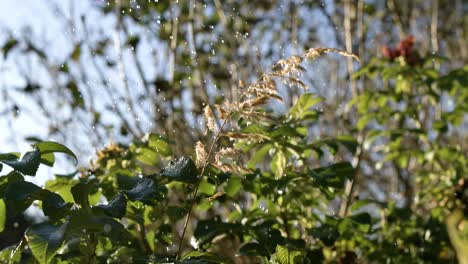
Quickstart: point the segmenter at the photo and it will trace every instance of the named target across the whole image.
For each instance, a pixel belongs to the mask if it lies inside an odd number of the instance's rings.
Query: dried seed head
[[[229,118],[229,112],[224,109],[221,105],[217,104],[215,104],[216,111],[218,112],[218,115],[220,119],[224,120],[228,120]]]
[[[210,106],[206,106],[204,110],[204,117],[205,117],[208,130],[215,132],[216,127],[215,122],[215,118]]]
[[[215,158],[215,162],[218,164],[222,164],[222,158],[235,158],[239,153],[240,152],[232,148],[222,148],[216,153]]]
[[[207,161],[208,157],[205,147],[200,141],[197,141],[195,148],[196,156],[196,166],[199,168],[203,167]]]

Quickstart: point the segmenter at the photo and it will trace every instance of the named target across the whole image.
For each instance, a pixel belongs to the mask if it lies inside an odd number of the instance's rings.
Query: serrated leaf
[[[188,157],[184,156],[174,160],[170,161],[166,167],[161,170],[160,175],[174,181],[180,181],[190,183],[194,183],[197,179],[197,170],[195,165],[192,159]]]
[[[58,225],[54,225],[46,223],[38,224],[29,227],[25,234],[26,239],[33,255],[39,263],[44,264],[50,263],[53,258],[64,241],[64,237],[67,226],[67,224]]]

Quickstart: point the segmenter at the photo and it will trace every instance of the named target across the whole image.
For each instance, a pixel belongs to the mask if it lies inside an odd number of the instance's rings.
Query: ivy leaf
[[[160,173],[163,177],[166,177],[171,180],[185,182],[190,183],[194,183],[197,179],[197,170],[195,165],[192,159],[185,156],[171,161],[169,163]]]
[[[123,192],[127,197],[128,199],[133,201],[137,200],[149,205],[154,205],[154,200],[163,200],[167,193],[167,188],[162,185],[158,185],[152,178],[148,177],[144,177],[130,190],[124,190]]]
[[[52,258],[56,255],[57,251],[63,243],[64,239],[65,232],[67,228],[67,223],[60,225],[54,225],[46,223],[38,224],[29,227],[25,234],[26,239],[31,250],[33,255],[39,263],[43,264],[47,264],[51,262]]]
[[[12,156],[5,156],[5,154],[1,155],[4,157],[0,157],[0,162],[4,163],[11,167],[17,171],[22,173],[26,175],[34,176],[36,173],[40,163],[41,159],[41,154],[38,148],[34,147],[33,146],[33,150],[27,152],[19,159],[15,160],[11,160]]]
[[[97,210],[101,210],[107,215],[111,217],[117,218],[121,218],[125,215],[126,211],[127,201],[125,197],[122,193],[118,193],[107,205],[98,205],[94,207],[93,206],[93,211]]]
[[[42,141],[44,142],[39,142],[34,144],[40,151],[41,155],[52,153],[62,153],[66,154],[70,156],[74,159],[74,163],[76,166],[78,162],[78,158],[76,156],[70,149],[63,145],[56,142],[48,141]]]

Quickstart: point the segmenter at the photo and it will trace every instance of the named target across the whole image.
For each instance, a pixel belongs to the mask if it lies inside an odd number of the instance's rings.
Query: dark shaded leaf
[[[5,191],[5,200],[11,204],[17,211],[22,211],[29,207],[34,200],[40,200],[42,197],[42,189],[38,186],[32,183],[25,181],[17,181],[9,184]]]
[[[37,171],[38,168],[41,160],[40,156],[41,156],[40,152],[38,148],[35,148],[31,151],[29,151],[24,154],[21,158],[22,159],[14,160],[10,160],[11,157],[7,157],[7,159],[0,159],[0,163],[1,162],[8,165],[17,171],[22,173],[26,175],[34,176]]]
[[[241,246],[239,250],[239,254],[242,256],[268,256],[269,254],[265,247],[259,243],[255,242],[250,242]]]
[[[98,210],[102,210],[105,214],[111,217],[117,218],[121,218],[125,215],[126,211],[127,201],[123,194],[119,193],[106,205],[98,205],[94,207],[93,208],[93,212],[96,208]]]
[[[124,190],[123,192],[127,197],[128,199],[133,201],[137,200],[149,205],[153,205],[155,201],[159,201],[164,199],[167,193],[167,188],[162,185],[158,185],[152,178],[148,177],[144,177],[130,190]]]
[[[45,190],[44,189],[42,200],[42,207],[44,214],[52,219],[57,219],[64,218],[67,214],[68,210],[71,206],[71,204],[67,204],[60,195],[56,194],[56,193]]]
[[[197,179],[197,170],[195,165],[192,159],[185,156],[171,161],[160,173],[163,177],[167,177],[168,179],[176,181],[180,181],[190,183],[194,183]]]
[[[90,187],[88,183],[82,183],[80,182],[75,185],[71,188],[71,192],[76,203],[80,205],[85,211],[90,212],[91,209],[88,197],[89,195],[89,191]]]

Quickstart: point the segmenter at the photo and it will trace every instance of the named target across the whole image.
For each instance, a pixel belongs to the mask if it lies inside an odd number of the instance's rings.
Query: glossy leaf
[[[40,155],[41,157],[41,154],[38,148],[33,148],[33,150],[26,152],[20,159],[16,160],[11,160],[9,156],[7,159],[0,159],[0,163],[1,162],[26,175],[34,176],[36,173],[39,166],[41,160]]]
[[[194,183],[197,179],[197,170],[195,165],[192,159],[184,156],[174,160],[170,161],[169,163],[160,173],[161,176],[166,177],[171,180],[185,182],[190,183]]]
[[[165,186],[159,185],[152,178],[148,177],[143,177],[132,189],[128,190],[124,190],[123,192],[129,200],[136,201],[140,201],[146,204],[152,205],[155,204],[155,201],[159,201],[165,198],[167,192],[167,188]]]
[[[78,163],[78,159],[74,153],[68,148],[62,144],[50,141],[42,141],[44,142],[39,142],[35,144],[34,144],[40,151],[43,156],[43,154],[54,153],[63,153],[68,155],[74,159],[75,165]]]
[[[111,217],[117,218],[121,218],[125,215],[126,211],[127,202],[125,197],[122,193],[118,193],[107,205],[98,205],[94,207],[93,206],[93,211],[96,210],[101,210],[107,215]]]

